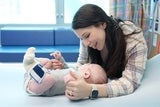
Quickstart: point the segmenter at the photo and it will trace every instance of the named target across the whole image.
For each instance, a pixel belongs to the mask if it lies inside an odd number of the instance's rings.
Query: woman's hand
[[[66,84],[66,88],[65,95],[71,100],[77,100],[85,98],[90,96],[91,90],[91,84],[89,84],[81,77],[77,75],[72,72],[70,72],[70,75],[74,78],[76,79],[72,81],[70,81]]]

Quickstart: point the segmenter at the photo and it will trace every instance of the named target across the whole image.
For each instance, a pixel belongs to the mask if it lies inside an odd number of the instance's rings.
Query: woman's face
[[[106,25],[104,22],[102,25],[101,23],[98,27],[92,26],[88,26],[90,27],[76,29],[75,32],[79,39],[80,38],[83,42],[86,47],[87,46],[91,47],[100,51],[101,50],[104,48],[105,40],[105,31]]]

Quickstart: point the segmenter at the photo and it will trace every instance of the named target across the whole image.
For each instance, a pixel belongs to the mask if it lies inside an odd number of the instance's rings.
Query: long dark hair
[[[88,47],[88,52],[89,58],[91,63],[96,63],[102,66],[105,70],[109,78],[118,78],[122,76],[122,71],[124,70],[126,63],[125,50],[126,52],[126,45],[125,36],[119,26],[119,22],[123,22],[122,21],[121,19],[116,19],[112,17],[110,17],[99,7],[93,4],[88,4],[84,5],[78,10],[73,18],[72,24],[72,28],[75,29],[84,28],[93,25],[97,27],[100,23],[104,23],[105,22],[107,26],[106,27],[105,31],[106,33],[105,44],[107,48],[108,52],[107,59],[104,61],[103,61],[99,51],[90,47]]]

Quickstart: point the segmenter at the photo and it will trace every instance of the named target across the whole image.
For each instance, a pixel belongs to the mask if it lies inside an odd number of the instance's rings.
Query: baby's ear
[[[86,70],[87,71],[82,72],[84,73],[82,74],[85,79],[89,78],[90,76],[90,72]]]

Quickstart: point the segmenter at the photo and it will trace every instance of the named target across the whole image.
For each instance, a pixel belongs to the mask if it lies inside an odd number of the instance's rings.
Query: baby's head
[[[78,68],[78,74],[85,79],[86,82],[89,83],[100,84],[105,83],[107,82],[107,78],[106,74],[104,70],[100,65],[96,64],[85,64],[81,66]],[[76,79],[69,74],[67,74],[64,78],[65,83],[66,83],[72,80],[74,80]]]
[[[78,69],[81,76],[83,76],[83,78],[87,81],[85,82],[98,84],[105,83],[107,82],[107,76],[104,70],[100,65],[96,64],[91,64],[87,63],[89,64],[85,64],[80,67],[78,68],[80,69]]]

